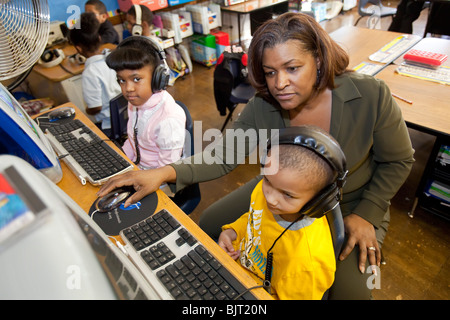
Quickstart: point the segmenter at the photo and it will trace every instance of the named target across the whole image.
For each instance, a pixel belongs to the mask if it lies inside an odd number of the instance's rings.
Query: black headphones
[[[165,53],[158,43],[150,38],[145,36],[130,36],[121,42],[117,47],[118,48],[126,46],[129,42],[134,41],[138,41],[140,45],[138,49],[148,50],[152,51],[156,55],[158,55],[162,63],[156,66],[153,73],[151,84],[153,93],[155,93],[166,89],[168,85],[170,77],[169,67],[168,66],[165,57]]]
[[[267,153],[271,146],[272,142],[279,145],[284,144],[297,145],[313,151],[328,163],[335,173],[334,181],[323,189],[298,212],[312,218],[320,218],[335,208],[339,203],[342,197],[342,191],[348,172],[346,168],[346,158],[338,143],[316,127],[310,126],[300,126],[281,129],[268,141]]]

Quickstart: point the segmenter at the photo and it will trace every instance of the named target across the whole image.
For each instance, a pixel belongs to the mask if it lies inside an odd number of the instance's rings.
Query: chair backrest
[[[183,189],[179,191],[171,198],[173,202],[179,206],[186,214],[190,214],[197,206],[201,199],[201,195],[199,185],[198,183],[187,186]],[[193,121],[189,111],[185,104],[179,101],[176,101],[179,106],[185,111],[186,117],[186,139],[191,141],[185,141],[185,146],[184,151],[187,156],[194,154],[194,146]],[[186,151],[186,148],[191,149]]]
[[[340,253],[345,239],[344,225],[343,220],[342,214],[339,204],[333,210],[326,214],[327,220],[330,227],[331,235],[332,237],[335,254],[336,259],[338,259]]]
[[[193,121],[189,111],[185,104],[179,101],[175,102],[184,110],[186,117],[186,126],[185,124],[186,133],[184,153],[183,156],[189,157],[190,156],[194,154],[194,148],[193,125]]]
[[[110,100],[110,107],[111,129],[111,133],[109,137],[111,140],[116,142],[122,145],[125,140],[126,140],[127,134],[128,110],[127,112],[128,102],[122,94],[119,95]]]
[[[246,75],[241,71],[246,69],[242,61],[245,53],[241,52],[234,52],[232,53],[224,51],[219,58],[215,68],[213,77],[214,95],[217,107],[221,115],[225,115],[227,107],[230,111],[233,107],[234,103],[230,102],[229,99],[231,95],[231,91],[237,86],[244,81],[246,81]]]
[[[371,4],[379,7],[380,9],[381,7],[381,0],[359,0],[358,9],[358,13],[362,16],[372,15],[374,12],[375,14],[374,10],[366,10],[369,8],[365,8],[367,4]]]

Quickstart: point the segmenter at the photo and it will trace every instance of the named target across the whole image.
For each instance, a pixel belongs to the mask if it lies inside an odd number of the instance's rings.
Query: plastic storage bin
[[[198,4],[192,5],[186,5],[184,10],[191,12],[194,31],[196,33],[205,35],[209,34],[212,29],[222,26],[221,19],[221,14],[220,5],[212,3],[207,6],[202,5]]]
[[[202,64],[209,67],[216,64],[217,60],[216,49],[215,36],[210,34],[206,35],[194,35],[190,44],[191,48],[191,54],[192,60]]]
[[[215,36],[216,50],[216,55],[218,58],[227,46],[230,46],[229,36],[228,33],[218,30],[211,30],[211,34]]]
[[[173,11],[171,12],[166,12],[158,13],[162,18],[163,24],[165,29],[169,29],[174,31],[174,42],[177,44],[181,43],[183,38],[193,35],[193,27],[192,20],[190,12],[182,10]]]

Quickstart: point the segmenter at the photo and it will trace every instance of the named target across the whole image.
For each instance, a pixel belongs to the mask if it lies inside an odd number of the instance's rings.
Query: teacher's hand
[[[381,256],[381,252],[379,248],[375,233],[375,229],[372,224],[363,218],[355,214],[350,214],[344,218],[344,224],[346,232],[348,236],[348,240],[339,257],[340,260],[344,260],[350,253],[354,249],[355,245],[358,245],[360,250],[359,261],[359,269],[363,274],[365,271],[365,264],[368,256],[370,265],[375,265],[380,266]]]
[[[157,169],[141,170],[128,172],[110,179],[101,187],[97,194],[98,197],[102,197],[113,190],[120,187],[127,186],[133,186],[136,192],[125,201],[124,206],[126,207],[140,200],[144,197],[157,190],[164,182],[174,182],[176,179],[176,173],[172,166],[165,166]]]

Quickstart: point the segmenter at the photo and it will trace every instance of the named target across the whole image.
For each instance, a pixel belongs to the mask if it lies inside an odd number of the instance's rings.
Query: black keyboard
[[[132,259],[138,260],[137,265],[150,282],[158,280],[173,299],[182,300],[230,300],[237,299],[254,300],[255,298],[220,262],[213,257],[209,251],[166,210],[162,210],[149,218],[121,231],[121,237],[136,250],[137,255],[131,255]]]
[[[52,126],[46,129],[46,134],[53,147],[58,154],[80,180],[83,185],[87,180],[94,185],[99,185],[105,182],[113,176],[133,169],[133,166],[121,155],[112,148],[80,120],[76,119],[72,121]]]

